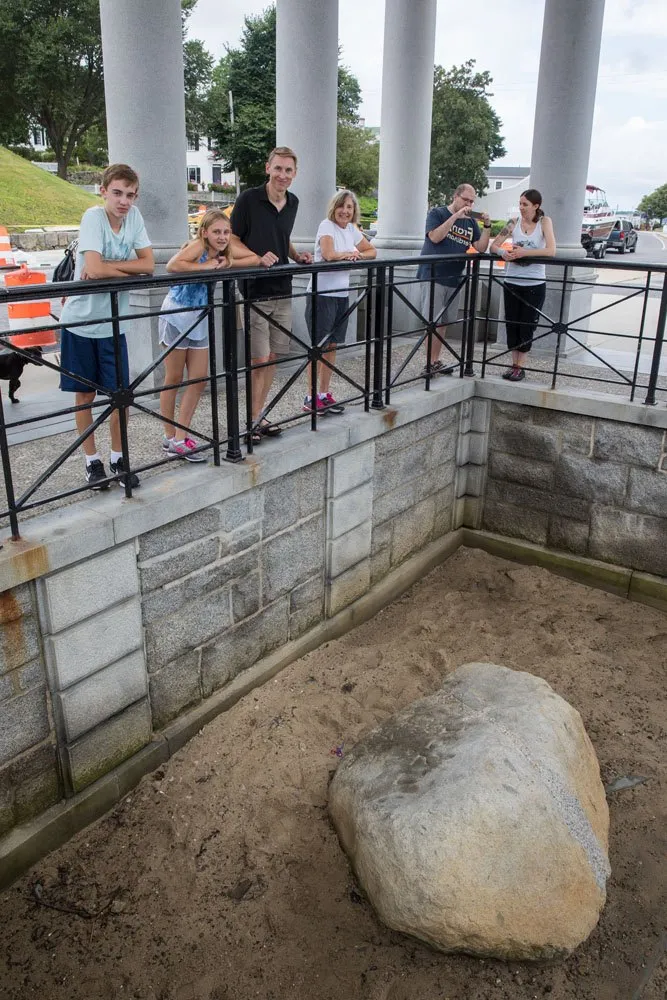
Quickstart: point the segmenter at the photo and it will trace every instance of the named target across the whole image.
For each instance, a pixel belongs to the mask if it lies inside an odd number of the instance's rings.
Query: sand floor
[[[474,550],[462,550],[374,619],[298,661],[211,724],[105,817],[45,860],[0,896],[0,999],[93,1000],[126,997],[149,1000],[529,1000],[664,1000],[667,990],[665,860],[667,841],[666,693],[667,619],[660,612]],[[540,965],[495,962],[441,954],[382,926],[358,889],[327,815],[327,785],[336,765],[335,747],[353,745],[368,729],[414,699],[433,691],[456,665],[478,659],[538,673],[580,711],[597,752],[604,782],[629,774],[647,777],[646,784],[609,794],[611,875],[606,906],[592,937],[566,962]]]

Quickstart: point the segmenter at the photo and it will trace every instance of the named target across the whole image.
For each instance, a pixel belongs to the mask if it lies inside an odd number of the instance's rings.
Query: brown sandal
[[[279,437],[282,433],[282,428],[272,424],[267,421],[262,421],[258,426],[257,430],[261,436],[272,437]]]

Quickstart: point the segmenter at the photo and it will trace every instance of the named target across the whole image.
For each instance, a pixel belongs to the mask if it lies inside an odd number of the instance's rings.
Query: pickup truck
[[[631,221],[626,218],[620,218],[616,220],[607,240],[607,249],[612,249],[621,254],[627,251],[631,253],[636,252],[636,247],[638,239],[637,231],[635,230]]]

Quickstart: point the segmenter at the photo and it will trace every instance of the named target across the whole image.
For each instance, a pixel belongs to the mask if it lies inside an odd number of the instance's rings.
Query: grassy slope
[[[43,225],[70,224],[78,225],[83,212],[98,201],[96,197],[31,164],[26,160],[0,146],[0,225],[9,229]]]

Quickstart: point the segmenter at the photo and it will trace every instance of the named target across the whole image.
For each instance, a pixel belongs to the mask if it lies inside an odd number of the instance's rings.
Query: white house
[[[206,138],[187,141],[187,156],[186,181],[199,184],[201,190],[208,190],[209,183],[234,185],[234,172],[224,174],[221,161],[216,157],[210,140]],[[29,143],[37,152],[42,152],[49,148],[46,130],[37,124],[30,128],[29,137]],[[57,163],[38,163],[37,165],[50,172],[57,172]]]
[[[487,176],[487,192],[499,190],[513,186],[528,177],[530,173],[530,167],[497,166],[492,163],[486,172]]]
[[[491,164],[487,171],[487,190],[485,195],[478,198],[475,204],[475,209],[488,212],[492,219],[503,219],[518,213],[518,203],[521,192],[530,186],[530,167],[504,167]]]
[[[218,184],[229,184],[234,185],[234,172],[223,172],[222,163],[216,156],[210,139],[202,138],[187,141],[187,182],[198,184],[202,190],[207,190],[209,183]]]

